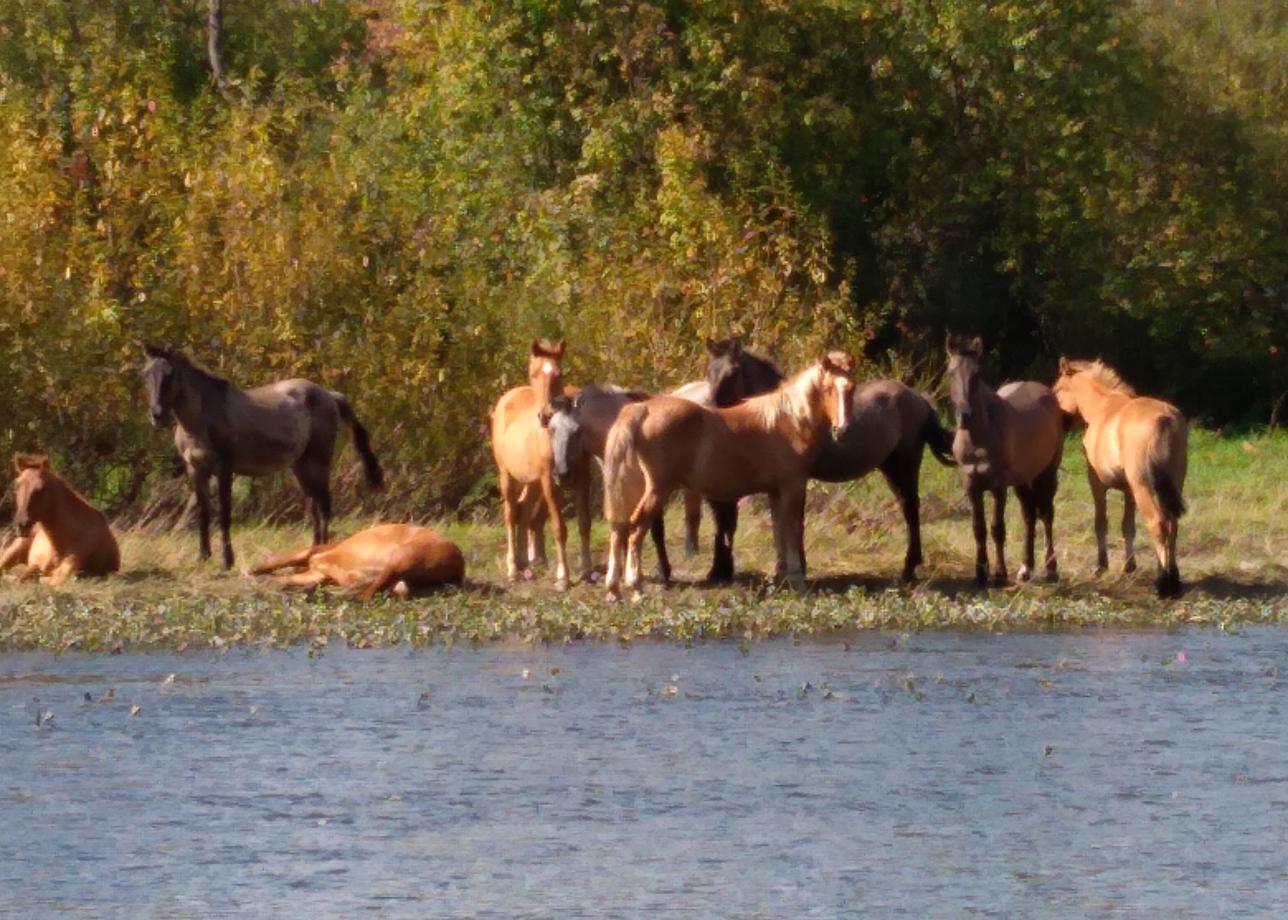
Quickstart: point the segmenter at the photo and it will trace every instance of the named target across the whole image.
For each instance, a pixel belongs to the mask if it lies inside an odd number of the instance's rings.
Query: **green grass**
[[[811,583],[804,593],[780,588],[764,576],[774,568],[768,521],[757,500],[745,505],[737,539],[738,582],[717,589],[698,584],[709,558],[683,558],[678,505],[667,518],[678,584],[668,590],[649,582],[639,600],[607,601],[599,584],[579,584],[562,593],[554,590],[548,573],[512,586],[504,581],[504,532],[496,522],[444,523],[441,528],[462,546],[469,566],[467,587],[403,601],[385,598],[365,603],[331,593],[288,594],[265,582],[196,562],[196,538],[189,530],[122,533],[123,572],[113,579],[76,581],[58,590],[9,580],[0,583],[0,647],[104,651],[124,647],[218,647],[231,643],[281,644],[344,641],[354,645],[505,640],[753,638],[871,628],[910,630],[937,628],[1025,629],[1200,624],[1223,626],[1288,620],[1288,437],[1281,434],[1225,439],[1209,432],[1193,431],[1186,495],[1190,510],[1180,529],[1180,565],[1187,592],[1179,601],[1163,602],[1153,596],[1154,554],[1143,522],[1138,523],[1138,572],[1123,576],[1117,494],[1110,493],[1111,571],[1098,579],[1092,574],[1095,552],[1090,501],[1080,447],[1069,441],[1057,502],[1056,535],[1061,581],[979,590],[973,585],[973,539],[958,474],[926,458],[922,484],[923,538],[927,562],[913,588],[897,583],[904,547],[903,521],[880,475],[845,486],[811,485],[806,534]],[[302,518],[295,527],[242,526],[233,532],[240,566],[305,542],[308,532]],[[1017,502],[1008,502],[1008,563],[1013,577],[1019,566],[1022,529]],[[605,542],[602,521],[595,522],[594,548],[599,560]],[[370,521],[340,521],[338,531],[349,533]],[[703,543],[710,540],[711,522],[704,518]],[[576,537],[570,539],[570,558],[576,560]]]

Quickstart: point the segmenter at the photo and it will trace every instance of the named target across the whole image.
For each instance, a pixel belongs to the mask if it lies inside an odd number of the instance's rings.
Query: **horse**
[[[1051,390],[1040,382],[1028,381],[1007,383],[994,392],[978,373],[984,345],[978,336],[969,341],[950,335],[947,342],[949,389],[957,420],[952,452],[962,470],[964,487],[971,503],[976,550],[976,579],[982,587],[988,583],[988,563],[983,492],[992,492],[994,499],[992,530],[996,557],[995,584],[1004,585],[1009,581],[1005,560],[1005,506],[1008,487],[1013,487],[1020,502],[1026,529],[1024,562],[1018,574],[1020,581],[1028,581],[1033,572],[1036,519],[1040,517],[1044,528],[1046,579],[1054,582],[1058,576],[1053,537],[1054,500],[1063,448],[1065,426],[1060,406]]]
[[[683,498],[685,526],[685,555],[690,557],[698,554],[701,517],[702,498],[699,494],[685,489]],[[671,390],[670,394],[710,408],[715,405],[712,396],[709,382],[705,380],[689,382]]]
[[[209,481],[214,475],[219,492],[223,564],[227,570],[235,563],[230,539],[233,475],[259,477],[290,467],[310,505],[314,545],[327,543],[332,509],[329,481],[336,437],[341,421],[349,425],[369,485],[375,490],[383,487],[383,473],[368,436],[345,396],[308,380],[293,378],[245,390],[205,368],[181,351],[147,343],[143,345],[148,360],[143,370],[152,425],[162,427],[175,420],[174,443],[186,470],[199,511],[199,550],[202,561],[211,557]]]
[[[519,575],[517,553],[520,528],[528,527],[528,564],[544,552],[539,533],[547,512],[552,522],[556,546],[556,586],[567,588],[566,531],[554,469],[550,432],[540,422],[541,413],[556,395],[575,395],[576,389],[566,389],[563,383],[562,363],[566,342],[532,341],[529,356],[529,384],[513,388],[501,396],[491,414],[491,445],[497,468],[507,539],[507,576],[514,581]],[[583,579],[589,579],[592,568],[590,555],[589,470],[582,464],[569,471],[580,535]]]
[[[772,392],[727,408],[707,408],[674,396],[659,396],[624,407],[609,434],[605,450],[605,515],[611,526],[609,566],[606,583],[611,597],[623,575],[628,588],[639,586],[639,551],[643,535],[673,490],[683,486],[717,501],[732,502],[747,494],[769,493],[777,558],[776,574],[799,588],[804,580],[803,525],[806,484],[811,467],[831,428],[833,436],[846,429],[853,390],[853,360],[844,352],[831,352]]]
[[[19,534],[0,554],[0,572],[18,565],[27,565],[22,580],[40,577],[43,583],[57,587],[73,575],[102,576],[117,572],[120,567],[119,547],[104,514],[79,495],[49,464],[47,457],[41,455],[15,454],[14,459],[15,474],[15,525]]]
[[[465,563],[461,551],[455,544],[431,529],[407,524],[383,524],[371,527],[337,543],[311,546],[267,561],[250,569],[252,575],[265,575],[286,568],[293,568],[295,573],[275,576],[278,582],[289,587],[312,588],[329,582],[368,600],[382,589],[403,597],[416,590],[459,583],[464,579]]]
[[[923,395],[899,382],[886,379],[862,383],[854,389],[851,421],[839,440],[825,442],[811,472],[811,478],[828,482],[845,482],[859,479],[879,468],[900,505],[907,531],[907,545],[901,579],[911,582],[923,560],[919,514],[919,471],[926,446],[940,463],[954,467],[951,436],[940,423],[935,409]],[[717,406],[727,406],[776,386],[783,375],[770,360],[743,349],[738,338],[718,342],[708,340],[708,379]],[[715,508],[718,526],[710,580],[729,580],[733,574],[732,542],[737,523],[737,505]]]
[[[1115,371],[1100,361],[1070,360],[1061,356],[1054,394],[1063,412],[1086,425],[1083,447],[1094,506],[1098,575],[1108,568],[1106,491],[1111,488],[1124,492],[1122,531],[1125,547],[1125,572],[1134,572],[1135,511],[1138,506],[1144,515],[1155,545],[1159,566],[1155,589],[1160,597],[1178,596],[1181,591],[1176,546],[1179,519],[1186,509],[1182,495],[1187,463],[1187,422],[1177,407],[1157,399],[1138,396]]]

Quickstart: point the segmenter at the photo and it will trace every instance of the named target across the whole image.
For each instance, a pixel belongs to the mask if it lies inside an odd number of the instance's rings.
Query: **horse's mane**
[[[1137,395],[1135,390],[1123,380],[1117,371],[1107,365],[1100,359],[1093,360],[1072,360],[1067,363],[1074,373],[1081,372],[1086,373],[1103,386],[1133,397]]]
[[[167,359],[173,364],[193,371],[206,382],[220,388],[231,388],[235,386],[229,379],[213,371],[184,352],[175,349],[167,352]]]
[[[768,393],[748,398],[743,405],[756,412],[767,427],[774,428],[785,417],[798,431],[810,420],[812,413],[811,395],[818,387],[822,369],[820,364],[814,364],[789,379],[784,380],[778,388]]]

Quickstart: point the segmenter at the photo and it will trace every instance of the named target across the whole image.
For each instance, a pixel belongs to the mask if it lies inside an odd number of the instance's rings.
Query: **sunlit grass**
[[[810,588],[802,593],[778,588],[765,577],[774,568],[768,520],[758,501],[745,504],[736,544],[740,578],[733,586],[712,588],[697,584],[710,560],[683,556],[678,506],[667,517],[677,584],[668,590],[649,582],[640,599],[608,602],[599,583],[574,585],[566,594],[554,591],[548,571],[529,582],[505,583],[503,530],[496,522],[436,522],[466,552],[468,586],[406,601],[379,599],[367,604],[330,593],[286,594],[271,584],[197,560],[195,535],[188,530],[122,533],[123,572],[114,579],[75,582],[59,590],[7,580],[0,584],[0,647],[105,650],[128,646],[208,647],[236,643],[314,643],[479,642],[505,638],[526,640],[757,637],[859,628],[920,629],[942,627],[1001,629],[1115,625],[1234,624],[1288,620],[1288,438],[1282,434],[1226,439],[1200,430],[1192,433],[1190,473],[1185,491],[1190,511],[1181,524],[1180,561],[1187,592],[1179,601],[1159,602],[1152,593],[1154,560],[1143,521],[1138,524],[1138,572],[1123,576],[1117,496],[1111,497],[1111,571],[1100,579],[1091,575],[1095,551],[1084,465],[1077,441],[1069,441],[1057,501],[1056,534],[1061,581],[981,591],[972,582],[974,548],[958,474],[926,458],[922,488],[923,536],[926,559],[920,582],[908,589],[897,582],[904,549],[904,525],[880,475],[846,486],[812,485],[807,523]],[[303,515],[295,526],[239,526],[234,533],[239,569],[308,540]],[[1008,561],[1013,575],[1019,568],[1022,527],[1017,502],[1008,503]],[[593,534],[597,562],[602,558],[605,527],[597,520]],[[337,531],[350,533],[371,521],[339,521]],[[574,572],[578,559],[575,534],[568,543]],[[711,521],[703,519],[703,544],[711,539]]]

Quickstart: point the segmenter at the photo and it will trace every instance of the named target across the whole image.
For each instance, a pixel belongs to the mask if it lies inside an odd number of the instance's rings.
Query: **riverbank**
[[[811,578],[804,593],[780,588],[765,576],[774,569],[768,518],[757,500],[745,505],[737,540],[738,580],[733,586],[703,586],[712,523],[704,518],[701,556],[684,558],[678,506],[667,516],[676,581],[670,590],[650,581],[640,599],[608,602],[598,581],[556,592],[547,573],[511,586],[503,577],[504,532],[497,522],[440,523],[467,555],[467,586],[409,600],[383,598],[365,603],[331,593],[286,594],[270,583],[196,562],[196,538],[189,530],[122,533],[123,571],[115,579],[76,582],[58,590],[7,580],[0,582],[0,648],[105,651],[131,647],[219,647],[234,643],[383,645],[521,640],[528,641],[736,638],[815,634],[856,629],[1041,629],[1098,626],[1160,627],[1196,623],[1223,627],[1288,621],[1288,435],[1228,438],[1196,430],[1191,435],[1190,473],[1184,493],[1190,510],[1181,525],[1180,562],[1187,593],[1178,601],[1162,602],[1153,596],[1154,558],[1144,521],[1138,521],[1137,572],[1123,575],[1119,495],[1110,496],[1111,571],[1096,578],[1092,512],[1082,457],[1074,440],[1066,451],[1057,503],[1056,538],[1061,581],[982,590],[975,587],[969,511],[955,473],[926,458],[922,482],[923,543],[927,561],[913,587],[898,583],[906,533],[898,509],[879,475],[847,486],[811,485],[806,533]],[[308,540],[304,520],[288,527],[242,526],[233,530],[239,568]],[[1008,504],[1008,563],[1013,578],[1020,566],[1023,528],[1014,498]],[[605,531],[597,519],[592,545],[601,562]],[[349,534],[370,521],[344,520],[335,529]],[[577,559],[576,537],[570,537],[570,559]]]

